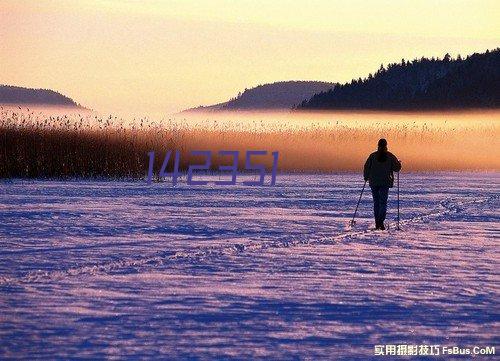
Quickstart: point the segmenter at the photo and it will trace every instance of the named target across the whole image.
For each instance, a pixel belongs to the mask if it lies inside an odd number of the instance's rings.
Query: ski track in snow
[[[358,236],[362,236],[376,231],[370,228],[365,230],[357,231],[351,229],[330,237],[326,237],[318,239],[307,239],[296,241],[278,241],[262,243],[254,242],[247,245],[240,243],[215,248],[207,247],[208,248],[200,251],[158,252],[158,254],[153,256],[130,258],[119,260],[107,263],[68,269],[69,270],[48,272],[40,271],[29,271],[26,276],[19,278],[0,278],[0,285],[5,284],[19,282],[34,282],[51,281],[61,278],[84,274],[94,275],[98,273],[107,273],[121,268],[146,266],[149,267],[164,263],[170,260],[183,259],[208,259],[212,257],[217,257],[234,253],[249,252],[253,252],[270,248],[290,247],[308,244],[306,245],[330,244],[345,239],[354,239]],[[491,202],[498,199],[497,194],[483,199],[465,202],[449,199],[440,202],[441,210],[415,216],[410,219],[400,221],[400,226],[406,226],[413,223],[423,221],[435,217],[443,216],[448,213],[457,213],[462,211],[462,207],[473,204],[478,204]],[[390,225],[388,232],[396,229],[396,219],[392,222],[388,222]]]
[[[138,182],[82,182],[19,181],[0,183],[0,240],[3,245],[0,254],[0,357],[27,356],[37,352],[42,358],[71,357],[167,356],[178,358],[259,358],[370,359],[375,344],[389,343],[468,344],[496,345],[499,322],[498,301],[498,212],[500,183],[498,173],[405,174],[401,180],[401,231],[394,230],[395,188],[390,192],[389,232],[370,231],[372,227],[369,190],[363,197],[356,229],[346,229],[363,181],[352,182],[359,175],[280,175],[277,187],[193,187],[155,184],[150,187]]]

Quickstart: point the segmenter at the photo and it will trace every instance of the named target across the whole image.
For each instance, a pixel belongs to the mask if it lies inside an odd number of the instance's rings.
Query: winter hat
[[[378,148],[383,148],[387,147],[387,143],[386,139],[383,138],[379,140],[378,143]]]

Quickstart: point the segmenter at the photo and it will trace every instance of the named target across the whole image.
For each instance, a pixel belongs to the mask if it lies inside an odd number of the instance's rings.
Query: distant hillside
[[[476,108],[500,108],[500,48],[480,54],[473,54],[464,59],[460,57],[452,59],[448,53],[441,59],[433,59],[422,58],[411,62],[403,60],[396,64],[389,64],[387,68],[381,67],[374,75],[370,74],[367,78],[354,80],[349,83],[337,86],[331,90],[317,94],[300,105],[298,109],[378,109],[385,110]]]
[[[310,97],[315,94],[332,88],[335,84],[333,83],[314,81],[284,81],[261,85],[254,88],[246,89],[236,97],[226,102],[210,106],[202,106],[186,110],[187,112],[198,111],[212,111],[265,110],[291,109]]]
[[[42,89],[35,89],[5,85],[0,85],[0,104],[29,104],[46,105],[59,106],[82,107],[70,98],[52,90]]]

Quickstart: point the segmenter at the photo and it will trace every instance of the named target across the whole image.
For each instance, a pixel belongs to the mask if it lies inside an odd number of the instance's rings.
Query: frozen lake
[[[401,231],[394,230],[395,188],[391,192],[388,218],[392,224],[389,232],[371,231],[371,195],[365,192],[354,231],[346,227],[362,187],[361,175],[278,175],[276,187],[234,187],[157,184],[148,187],[142,182],[22,181],[0,182],[0,358],[30,357],[53,358],[154,357],[200,359],[337,359],[364,360],[374,358],[375,344],[416,344],[460,346],[498,346],[500,318],[499,297],[500,173],[438,173],[434,174],[401,174]]]

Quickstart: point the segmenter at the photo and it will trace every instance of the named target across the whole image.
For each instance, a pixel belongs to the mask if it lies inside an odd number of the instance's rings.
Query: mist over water
[[[389,141],[389,150],[401,158],[405,171],[470,170],[500,170],[500,110],[484,110],[433,112],[347,112],[237,112],[181,113],[173,115],[146,117],[123,116],[80,110],[20,107],[2,109],[0,121],[3,128],[13,125],[50,131],[62,128],[70,132],[89,132],[96,136],[104,133],[119,144],[141,139],[141,145],[150,144],[152,150],[181,150],[181,157],[188,158],[191,150],[211,150],[215,154],[221,150],[240,150],[240,164],[244,164],[244,153],[248,150],[280,151],[279,171],[315,172],[350,171],[360,170],[368,154],[376,149],[377,140],[383,137]],[[214,155],[213,169],[228,161]],[[268,157],[258,160],[270,167],[272,159]]]
[[[334,129],[340,126],[363,129],[370,128],[386,128],[390,130],[398,126],[427,126],[434,130],[455,129],[486,126],[490,123],[496,123],[500,121],[500,110],[471,110],[467,111],[414,112],[355,111],[318,111],[314,112],[298,111],[252,112],[248,111],[232,112],[196,112],[175,114],[168,119],[181,120],[192,126],[198,127],[203,126],[208,128],[217,127],[228,127],[239,130],[246,126],[247,130],[262,131],[319,129],[324,128]]]
[[[253,113],[249,112],[189,114],[174,117],[170,121],[176,123],[180,121],[191,131],[191,137],[186,137],[183,143],[203,145],[208,149],[263,149],[271,151],[280,150],[280,166],[282,170],[293,171],[345,171],[358,170],[370,152],[375,151],[378,138],[386,138],[389,143],[389,149],[403,160],[405,169],[414,171],[451,170],[499,170],[500,138],[500,112],[496,110],[484,111],[442,112],[283,112]]]

